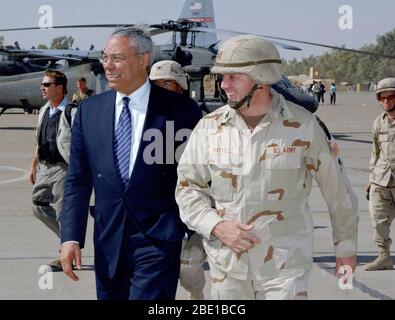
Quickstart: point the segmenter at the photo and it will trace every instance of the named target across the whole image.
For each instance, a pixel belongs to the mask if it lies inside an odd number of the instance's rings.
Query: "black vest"
[[[56,111],[50,118],[49,115],[49,107],[44,114],[39,135],[38,148],[38,156],[40,161],[44,161],[53,164],[60,162],[65,162],[59,152],[56,142],[56,138],[58,130],[61,113],[60,111]]]

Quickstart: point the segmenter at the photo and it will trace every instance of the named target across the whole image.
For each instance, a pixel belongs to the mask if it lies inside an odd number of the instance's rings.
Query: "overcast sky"
[[[365,44],[374,43],[377,36],[395,29],[395,0],[389,0],[238,0],[213,0],[217,28],[226,29],[250,33],[263,34],[314,42],[318,42],[338,46],[344,45],[351,48],[358,48]],[[50,5],[53,11],[53,25],[96,23],[158,23],[165,19],[177,19],[181,11],[184,0],[5,0],[8,6],[3,6],[0,12],[0,28],[24,27],[37,26],[40,18],[43,14],[39,12],[39,8],[44,5]],[[74,45],[82,49],[88,49],[90,44],[94,44],[96,49],[102,49],[108,36],[112,30],[100,29],[89,30],[81,29],[71,29],[69,30],[50,30],[26,31],[2,33],[6,44],[13,44],[17,39],[22,47],[29,48],[40,43],[49,45],[52,38],[62,35],[72,36],[75,40]],[[300,47],[303,51],[297,52],[280,49],[280,54],[287,59],[307,57],[312,54],[322,54],[326,49],[305,45],[293,44]],[[339,13],[339,8],[344,5],[348,5],[352,10],[352,29],[341,29],[338,24],[344,14]],[[154,41],[159,44],[166,43],[169,36],[154,37]]]

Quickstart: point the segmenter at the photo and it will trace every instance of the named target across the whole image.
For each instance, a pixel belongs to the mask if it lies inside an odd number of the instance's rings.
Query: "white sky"
[[[338,46],[344,45],[351,48],[358,48],[365,44],[375,43],[377,35],[381,35],[395,28],[395,0],[254,0],[213,0],[217,28],[260,34],[264,34],[307,41],[325,43]],[[0,14],[0,28],[24,27],[37,26],[41,15],[38,11],[41,5],[50,5],[53,10],[53,25],[104,23],[158,23],[165,19],[177,19],[181,11],[184,0],[4,0],[8,6],[3,5]],[[22,47],[29,48],[40,43],[49,45],[53,37],[63,35],[71,36],[75,39],[74,46],[83,49],[89,48],[90,44],[94,44],[96,49],[102,49],[108,36],[112,30],[102,29],[72,29],[68,30],[51,30],[25,31],[1,33],[5,38],[5,44],[13,44],[17,39]],[[287,59],[307,57],[312,54],[322,54],[326,49],[305,45],[293,44],[300,47],[303,51],[297,52],[280,49],[280,54]],[[342,5],[350,5],[353,11],[353,28],[344,30],[339,28],[338,22],[342,15],[338,11]],[[166,43],[169,36],[154,37],[154,41],[159,44]]]

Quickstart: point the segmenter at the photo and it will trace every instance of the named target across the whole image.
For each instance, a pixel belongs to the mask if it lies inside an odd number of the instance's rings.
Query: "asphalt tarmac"
[[[89,229],[87,235],[86,247],[83,251],[83,270],[77,272],[80,278],[79,282],[73,282],[62,273],[47,273],[40,267],[57,257],[58,241],[55,235],[33,216],[31,209],[31,185],[27,177],[35,142],[34,138],[37,119],[37,115],[26,115],[13,108],[0,117],[0,299],[48,299],[52,300],[65,299],[96,299],[93,266],[92,221],[89,221]],[[315,228],[314,237],[314,247],[315,253],[314,264],[309,283],[309,299],[340,300],[367,299],[391,300],[395,298],[395,271],[384,271],[368,272],[363,270],[363,265],[377,257],[377,249],[372,239],[372,229],[364,190],[368,180],[368,167],[371,149],[371,128],[374,118],[382,112],[373,93],[344,93],[338,92],[337,105],[321,104],[317,113],[337,139],[346,169],[359,200],[359,215],[358,266],[352,280],[352,288],[340,288],[338,279],[334,275],[334,264],[331,226],[326,205],[317,186],[314,186],[310,199]],[[187,299],[186,291],[180,285],[177,293],[177,299]],[[205,297],[209,297],[209,271],[206,271]]]

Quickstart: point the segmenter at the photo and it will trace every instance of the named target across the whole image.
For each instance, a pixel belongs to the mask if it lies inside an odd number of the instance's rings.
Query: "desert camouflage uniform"
[[[392,221],[395,217],[395,202],[394,204],[395,195],[395,123],[389,124],[388,116],[385,112],[377,117],[374,122],[372,131],[373,135],[373,148],[370,163],[370,173],[369,182],[371,183],[369,209],[374,230],[374,238],[379,247],[388,247],[391,245],[390,232],[390,226]]]
[[[324,132],[313,115],[286,100],[271,89],[272,108],[251,132],[239,114],[229,106],[225,106],[204,117],[194,130],[178,166],[179,179],[176,194],[182,220],[192,229],[203,235],[205,249],[208,255],[212,284],[212,299],[290,299],[307,296],[307,277],[312,265],[312,239],[313,225],[307,198],[311,190],[313,176],[316,180],[328,205],[333,229],[333,239],[336,257],[354,256],[357,249],[357,200],[342,166],[336,146],[331,147]],[[244,254],[237,254],[211,234],[213,227],[225,219],[253,225],[254,232],[262,241]],[[211,204],[210,195],[215,199],[214,209]]]

